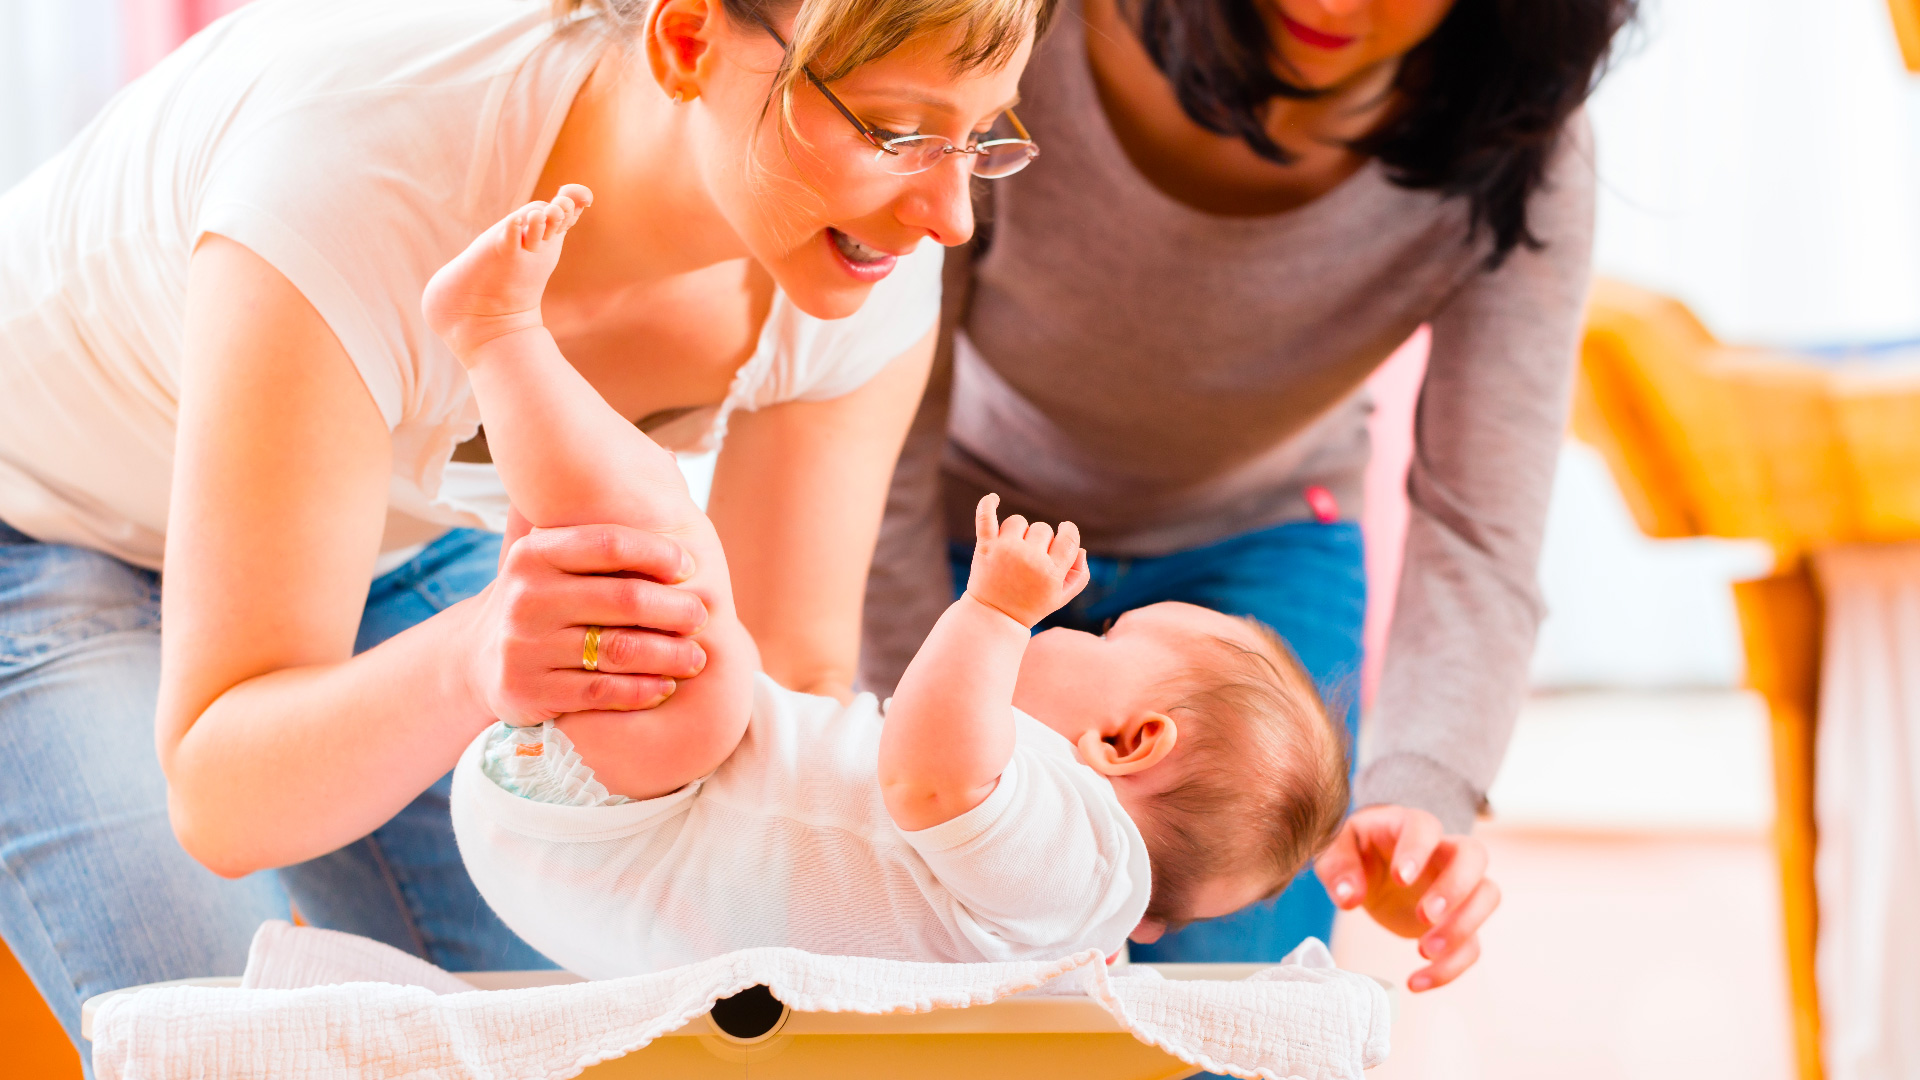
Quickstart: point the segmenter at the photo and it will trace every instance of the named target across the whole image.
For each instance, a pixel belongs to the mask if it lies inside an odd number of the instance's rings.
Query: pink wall
[[[1408,516],[1405,481],[1412,450],[1412,426],[1416,402],[1426,367],[1431,335],[1424,325],[1375,372],[1368,382],[1376,405],[1369,425],[1373,453],[1365,479],[1365,509],[1363,519],[1369,602],[1366,618],[1362,697],[1363,707],[1371,703],[1377,685],[1400,574]]]
[[[124,43],[125,77],[130,80],[142,74],[194,33],[219,17],[241,6],[247,0],[122,0]]]

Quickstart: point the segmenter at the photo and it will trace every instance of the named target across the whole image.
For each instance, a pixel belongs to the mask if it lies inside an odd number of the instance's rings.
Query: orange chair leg
[[[1820,1019],[1814,965],[1818,923],[1814,870],[1817,835],[1814,814],[1814,734],[1817,715],[1822,618],[1820,598],[1805,562],[1792,572],[1734,586],[1751,686],[1764,697],[1769,707],[1776,796],[1775,843],[1782,883],[1782,907],[1798,1071],[1801,1080],[1821,1080]]]

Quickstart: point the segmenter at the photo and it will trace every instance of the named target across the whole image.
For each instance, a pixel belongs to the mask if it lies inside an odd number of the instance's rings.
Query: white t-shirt
[[[575,95],[610,42],[593,16],[556,30],[541,0],[259,0],[207,29],[118,95],[68,148],[0,198],[0,520],[43,540],[85,545],[150,568],[161,565],[178,409],[182,325],[190,253],[206,232],[230,237],[266,259],[313,304],[354,362],[393,434],[392,508],[406,515],[448,525],[502,526],[505,502],[491,466],[448,464],[452,449],[475,433],[478,417],[462,367],[424,323],[419,300],[427,278],[486,227],[528,199]],[[777,294],[753,355],[737,374],[725,401],[653,434],[673,450],[709,449],[731,410],[842,395],[860,386],[921,337],[937,318],[941,249],[929,241],[880,283],[857,314],[834,322],[810,318]]]
[[[558,805],[512,794],[489,777],[481,762],[496,728],[475,739],[454,771],[451,815],[463,858],[480,893],[511,929],[561,966],[594,979],[660,970],[752,946],[791,946],[817,953],[950,963],[1055,958],[1088,948],[1115,953],[1147,909],[1151,880],[1145,843],[1106,779],[1079,761],[1066,738],[1018,711],[1015,753],[994,792],[980,806],[932,829],[903,833],[885,810],[877,778],[882,712],[871,694],[849,704],[787,690],[759,675],[751,720],[738,748],[714,773],[668,796],[618,805]]]

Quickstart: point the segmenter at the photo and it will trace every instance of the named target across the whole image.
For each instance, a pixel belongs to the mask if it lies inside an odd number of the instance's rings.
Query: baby
[[[697,565],[686,586],[704,599],[711,618],[697,636],[708,665],[652,711],[571,715],[538,727],[495,726],[475,740],[456,769],[452,813],[463,856],[480,891],[512,929],[563,966],[594,978],[657,970],[740,948],[779,944],[825,953],[941,962],[1053,958],[1091,947],[1105,952],[1273,896],[1332,838],[1348,802],[1343,742],[1286,646],[1262,626],[1187,604],[1161,603],[1123,615],[1105,635],[1031,628],[1084,587],[1088,573],[1075,526],[996,520],[997,497],[981,500],[970,583],[925,641],[884,711],[870,694],[850,702],[787,691],[759,672],[757,650],[735,613],[724,554],[712,525],[692,500],[673,457],[611,409],[562,356],[541,322],[540,301],[566,232],[591,201],[586,189],[570,184],[550,203],[531,203],[491,228],[433,278],[424,299],[428,320],[468,369],[495,462],[514,506],[536,527],[618,523],[675,537]]]

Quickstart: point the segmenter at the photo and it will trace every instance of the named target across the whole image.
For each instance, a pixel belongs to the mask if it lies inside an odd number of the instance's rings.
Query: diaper
[[[481,772],[502,789],[514,795],[536,802],[570,806],[593,807],[621,805],[631,801],[628,797],[612,794],[594,776],[592,769],[582,761],[570,739],[550,721],[537,726],[517,727],[500,722],[488,735],[482,753]]]

